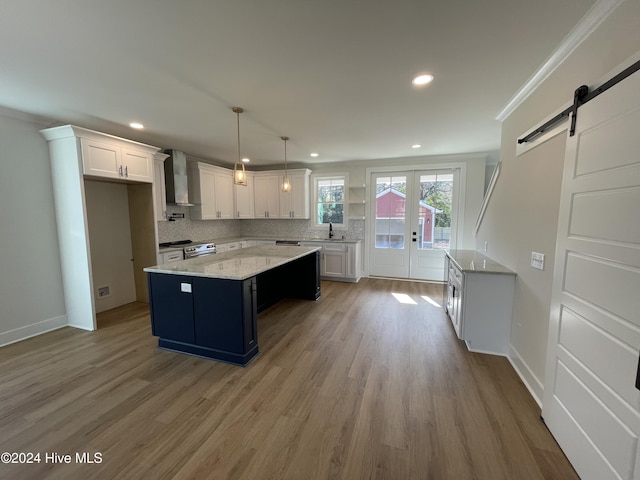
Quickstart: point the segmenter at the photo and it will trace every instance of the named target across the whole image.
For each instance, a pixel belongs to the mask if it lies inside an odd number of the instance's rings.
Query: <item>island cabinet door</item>
[[[194,277],[194,312],[196,345],[220,351],[243,355],[257,346],[257,320],[255,286],[255,277],[245,280],[231,280],[200,277]]]
[[[310,300],[316,300],[320,298],[321,294],[321,253],[317,251],[288,264],[288,269],[286,278],[282,279],[281,282],[288,285],[288,296]]]
[[[149,284],[152,327],[152,334],[163,339],[189,343],[194,343],[195,336],[193,310],[192,277],[164,274],[149,274]]]

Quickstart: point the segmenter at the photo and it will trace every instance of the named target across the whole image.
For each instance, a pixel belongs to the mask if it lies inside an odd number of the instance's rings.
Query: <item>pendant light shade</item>
[[[283,192],[288,193],[291,191],[291,184],[288,176],[287,159],[287,150],[286,148],[289,137],[283,136],[281,138],[284,142],[284,152],[285,172],[281,188]]]
[[[234,165],[233,178],[234,184],[238,185],[247,186],[247,177],[245,169],[244,164],[241,159],[240,142],[240,122],[239,118],[240,114],[244,112],[244,109],[240,107],[233,107],[232,110],[236,114],[237,118],[237,136],[238,152],[238,156],[237,160]]]

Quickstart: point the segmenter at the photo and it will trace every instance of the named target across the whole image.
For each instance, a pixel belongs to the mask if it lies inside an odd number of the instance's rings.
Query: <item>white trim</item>
[[[51,331],[67,326],[68,324],[66,314],[29,325],[24,326],[7,332],[0,333],[0,347],[14,343]]]
[[[534,74],[518,91],[509,101],[502,111],[497,115],[496,120],[503,121],[529,97],[570,55],[624,0],[598,0],[578,23],[569,33],[551,55],[538,69]]]
[[[348,230],[349,214],[349,172],[337,172],[335,173],[319,173],[310,175],[310,180],[312,189],[311,202],[312,202],[310,215],[312,221],[309,229],[318,231],[327,229],[327,224],[318,224],[316,215],[318,200],[317,183],[318,179],[340,179],[344,180],[344,190],[345,188],[343,203],[343,223],[339,224],[333,224],[333,228],[337,230]]]
[[[514,347],[510,345],[507,357],[512,366],[527,389],[540,408],[542,409],[542,401],[544,390],[543,384],[535,375],[525,362],[521,356]]]
[[[488,187],[484,197],[483,201],[476,223],[474,231],[474,236],[477,236],[480,227],[486,210],[490,199],[498,179],[500,173],[501,165],[501,160],[496,165],[490,179]]]
[[[379,166],[366,168],[365,173],[366,182],[370,185],[373,185],[371,179],[373,174],[378,173],[411,171],[409,172],[434,170],[443,171],[459,171],[458,185],[457,214],[455,232],[452,225],[452,235],[455,233],[455,239],[457,246],[464,237],[464,231],[466,203],[467,175],[467,162],[479,157],[474,154],[467,155],[463,154],[457,154],[449,156],[437,158],[449,158],[458,160],[446,163],[436,163],[410,164],[394,166]],[[367,221],[365,224],[364,257],[363,276],[369,276],[369,268],[371,244],[372,236],[375,222]],[[369,209],[367,212],[367,218],[376,218],[371,212],[373,206],[369,204]],[[367,195],[372,194],[367,188]],[[486,158],[486,155],[482,155],[481,158]]]

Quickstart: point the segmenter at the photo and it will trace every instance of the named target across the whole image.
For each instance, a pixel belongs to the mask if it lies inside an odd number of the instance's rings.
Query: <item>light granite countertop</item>
[[[452,250],[445,253],[456,265],[463,273],[485,273],[500,274],[515,275],[515,272],[474,250]]]
[[[361,241],[357,239],[331,238],[333,239],[310,237],[287,237],[289,236],[270,237],[240,236],[238,237],[231,237],[202,240],[193,240],[190,244],[173,246],[159,247],[158,250],[159,253],[166,253],[171,251],[182,250],[185,246],[192,245],[197,245],[205,243],[214,243],[218,245],[248,240],[265,241],[275,241],[279,240],[296,241],[312,243],[343,243],[354,244]]]
[[[144,272],[203,277],[236,280],[243,280],[268,270],[287,263],[321,249],[321,247],[301,246],[286,246],[261,245],[257,246],[183,260],[161,265],[144,268]]]

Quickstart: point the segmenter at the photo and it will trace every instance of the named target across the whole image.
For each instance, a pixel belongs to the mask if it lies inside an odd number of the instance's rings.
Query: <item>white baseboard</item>
[[[5,332],[0,332],[0,347],[4,346],[24,340],[68,325],[66,314],[61,316],[56,317]]]
[[[544,390],[543,384],[532,372],[514,347],[510,344],[509,348],[509,352],[507,357],[516,372],[525,385],[540,408],[542,408],[542,402]]]

